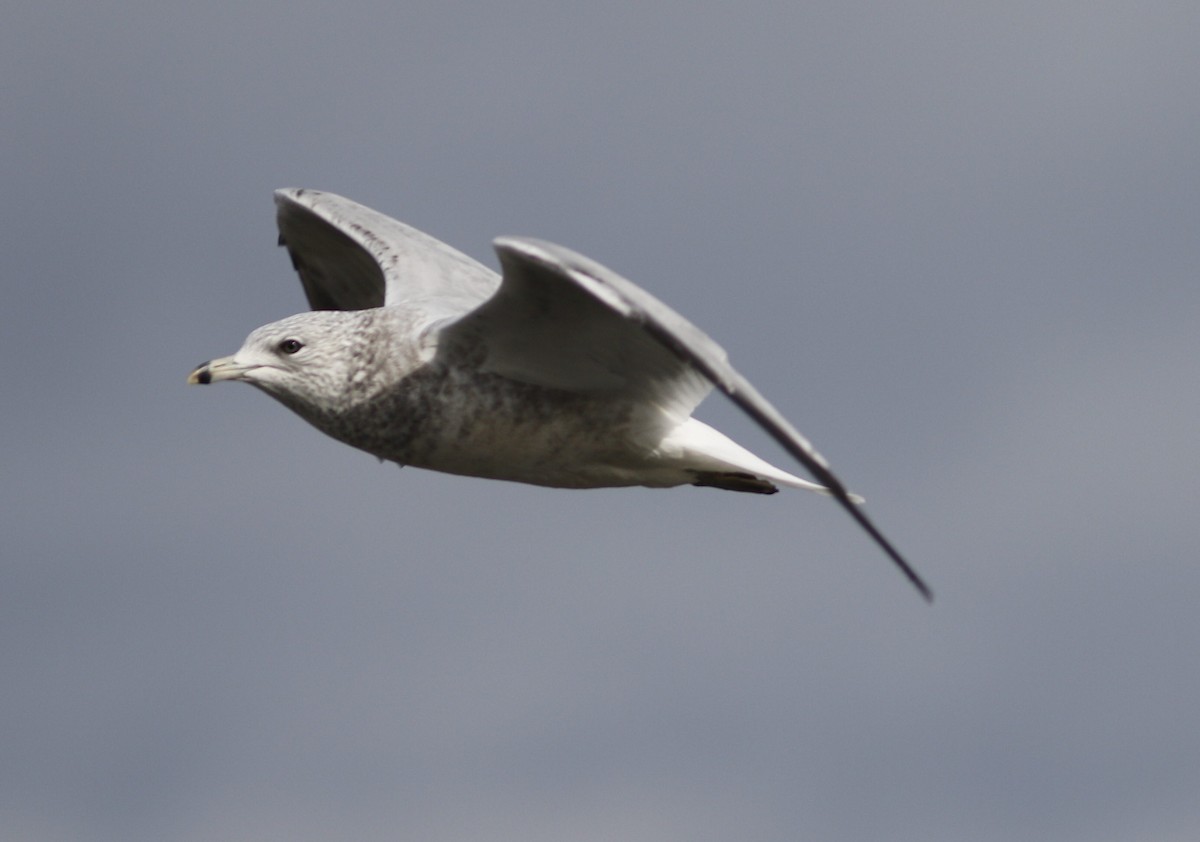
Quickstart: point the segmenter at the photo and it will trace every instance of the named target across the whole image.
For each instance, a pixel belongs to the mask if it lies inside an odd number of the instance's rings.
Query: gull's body
[[[874,526],[810,444],[728,364],[724,351],[689,322],[624,278],[563,247],[527,238],[496,239],[503,277],[427,235],[340,196],[295,188],[276,193],[281,244],[287,245],[313,310],[256,329],[236,354],[198,366],[188,381],[244,380],[275,397],[325,433],[385,460],[444,472],[568,488],[699,485],[771,494],[781,485],[828,493],[838,499],[928,598],[928,588]],[[772,466],[690,415],[715,385],[728,394],[824,484],[819,486]]]

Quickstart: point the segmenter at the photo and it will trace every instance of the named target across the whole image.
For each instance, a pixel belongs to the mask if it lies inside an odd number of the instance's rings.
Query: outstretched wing
[[[355,310],[397,305],[419,306],[437,316],[457,316],[475,307],[492,295],[500,282],[494,272],[433,237],[344,197],[314,190],[292,188],[275,191],[280,244],[286,246],[313,310]]]
[[[927,600],[933,598],[930,589],[854,500],[820,454],[755,388],[729,364],[724,350],[695,326],[638,286],[602,266],[561,246],[532,239],[508,237],[494,241],[503,269],[503,281],[496,294],[477,309],[442,329],[442,341],[466,341],[485,348],[485,368],[520,381],[577,391],[608,391],[657,401],[672,412],[688,414],[714,384],[762,426],[818,480],[876,542]]]
[[[629,281],[571,251],[549,243],[525,238],[498,238],[494,243],[503,271],[503,281],[495,295],[477,309],[442,329],[440,342],[463,343],[485,350],[483,369],[522,382],[568,391],[605,393],[656,404],[678,421],[684,420],[714,385],[685,357],[654,334],[649,325],[661,323],[670,334],[686,336],[710,358],[725,360],[725,351],[680,316]]]

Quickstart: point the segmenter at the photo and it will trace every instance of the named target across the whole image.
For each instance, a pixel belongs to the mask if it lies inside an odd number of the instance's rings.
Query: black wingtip
[[[900,554],[888,545],[888,554],[928,604],[932,604],[934,600],[934,593],[928,585]]]
[[[934,603],[934,595],[932,591],[926,583],[914,574],[913,576],[910,576],[910,580],[917,589],[926,602],[930,604]]]
[[[860,506],[856,506],[848,496],[838,495],[839,502],[884,551],[921,595],[927,603],[932,604],[934,599],[933,591],[924,580],[874,524]]]

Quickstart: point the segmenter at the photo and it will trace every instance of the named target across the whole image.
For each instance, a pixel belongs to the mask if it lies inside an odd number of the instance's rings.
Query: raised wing
[[[602,392],[656,403],[670,415],[683,421],[712,388],[712,383],[688,361],[647,329],[649,321],[661,322],[676,334],[688,336],[711,357],[724,360],[725,352],[691,324],[644,291],[604,267],[560,246],[525,238],[500,238],[494,242],[503,270],[503,282],[491,300],[442,330],[443,341],[462,342],[487,350],[482,368],[518,381],[575,392]]]
[[[568,390],[625,392],[656,399],[675,412],[689,413],[714,384],[754,419],[819,481],[886,553],[927,600],[933,599],[928,586],[868,517],[813,446],[759,392],[729,364],[724,350],[694,325],[636,285],[604,267],[565,248],[538,240],[511,237],[497,239],[494,244],[503,268],[503,285],[484,305],[443,329],[443,338],[469,341],[485,347],[485,368],[515,379]]]
[[[489,269],[433,237],[353,201],[334,194],[289,187],[275,192],[280,244],[286,246],[313,310],[355,310],[397,305],[419,306],[437,316],[457,316],[474,308],[491,296],[499,284],[499,277]]]

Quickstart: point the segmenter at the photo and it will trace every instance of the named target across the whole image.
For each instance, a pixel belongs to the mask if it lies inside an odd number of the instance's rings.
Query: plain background
[[[0,32],[0,220],[4,300],[0,315],[0,825],[9,840],[947,840],[1195,840],[1200,834],[1200,574],[1197,535],[1200,320],[1200,12],[1195,2],[998,4],[822,2],[166,3],[18,3]],[[337,191],[424,229],[493,266],[490,238],[511,233],[559,241],[625,274],[700,324],[818,447],[939,594],[929,608],[832,502],[796,491],[767,498],[701,489],[564,492],[396,469],[330,440],[248,387],[186,388],[194,364],[236,350],[248,330],[306,306],[274,231],[270,190],[285,185]],[[769,459],[791,462],[717,397],[700,414]]]

